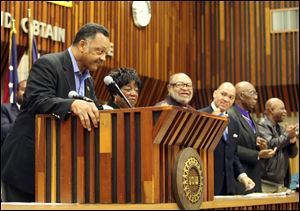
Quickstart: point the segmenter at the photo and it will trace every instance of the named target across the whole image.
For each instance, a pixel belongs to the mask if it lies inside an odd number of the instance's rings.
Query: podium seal
[[[181,209],[190,210],[196,210],[200,209],[201,204],[203,200],[204,186],[204,175],[202,163],[199,155],[195,149],[191,148],[186,148],[178,153],[173,169],[172,176],[172,187],[175,198],[177,204]]]

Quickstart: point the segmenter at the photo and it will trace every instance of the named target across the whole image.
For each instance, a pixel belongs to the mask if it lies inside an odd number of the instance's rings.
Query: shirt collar
[[[215,111],[217,110],[217,108],[214,102],[213,103],[212,101],[211,106],[214,112]],[[224,116],[228,116],[227,111],[220,113],[220,116]],[[223,115],[221,115],[221,114],[222,114]]]
[[[20,104],[16,102],[16,104],[19,110],[20,110],[21,105]]]
[[[272,127],[276,127],[278,124],[279,123],[274,123],[265,113],[264,115],[265,119],[268,123],[268,124],[274,126]]]
[[[250,116],[248,111],[240,107],[239,105],[235,104],[235,106],[240,113],[245,116],[248,117]]]
[[[69,47],[68,50],[69,53],[71,58],[73,69],[75,74],[79,74],[80,75],[81,73],[76,61],[76,60],[71,49],[71,47]],[[91,76],[90,75],[88,68],[82,75],[85,80],[87,78]]]

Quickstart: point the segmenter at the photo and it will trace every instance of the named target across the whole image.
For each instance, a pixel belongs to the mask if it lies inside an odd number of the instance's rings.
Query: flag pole
[[[10,35],[10,39],[9,58],[9,81],[8,85],[9,89],[9,99],[10,103],[12,103],[16,102],[16,96],[18,80],[17,58],[17,53],[16,38],[16,34],[15,21],[13,18],[12,23],[12,29]]]
[[[10,60],[8,60],[10,63],[11,56],[11,52],[12,48],[11,50],[12,46],[11,44],[12,42],[12,36],[14,32],[16,35],[15,20],[16,19],[12,19],[12,30],[10,32],[10,36],[9,51],[9,58],[8,59]]]
[[[32,9],[28,8],[28,27],[29,25],[28,30],[28,48],[29,46],[28,51],[28,72],[30,72],[32,64],[32,25],[31,14],[31,10]],[[30,5],[29,6],[30,8]]]
[[[3,103],[7,103],[10,102],[10,74],[11,76],[10,69],[11,62],[12,46],[12,38],[14,33],[16,33],[15,23],[15,19],[12,19],[12,27],[10,31],[9,42],[8,62],[8,66],[4,83],[3,94],[2,101]]]
[[[12,46],[11,42],[12,44],[12,37],[13,33],[16,33],[15,23],[15,19],[12,19],[12,28],[10,32],[10,36],[9,51],[8,64],[10,64],[11,56]]]

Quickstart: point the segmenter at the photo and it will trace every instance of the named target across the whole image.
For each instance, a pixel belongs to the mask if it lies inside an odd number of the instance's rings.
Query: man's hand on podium
[[[245,186],[245,190],[247,191],[253,189],[255,186],[255,184],[252,180],[252,179],[247,176],[245,176],[241,178],[241,183]]]

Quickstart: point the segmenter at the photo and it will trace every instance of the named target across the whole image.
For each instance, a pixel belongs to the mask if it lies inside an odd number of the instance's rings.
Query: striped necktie
[[[248,116],[246,116],[242,114],[243,117],[247,122],[255,134],[256,132],[256,130],[254,124],[250,115],[248,113]]]

